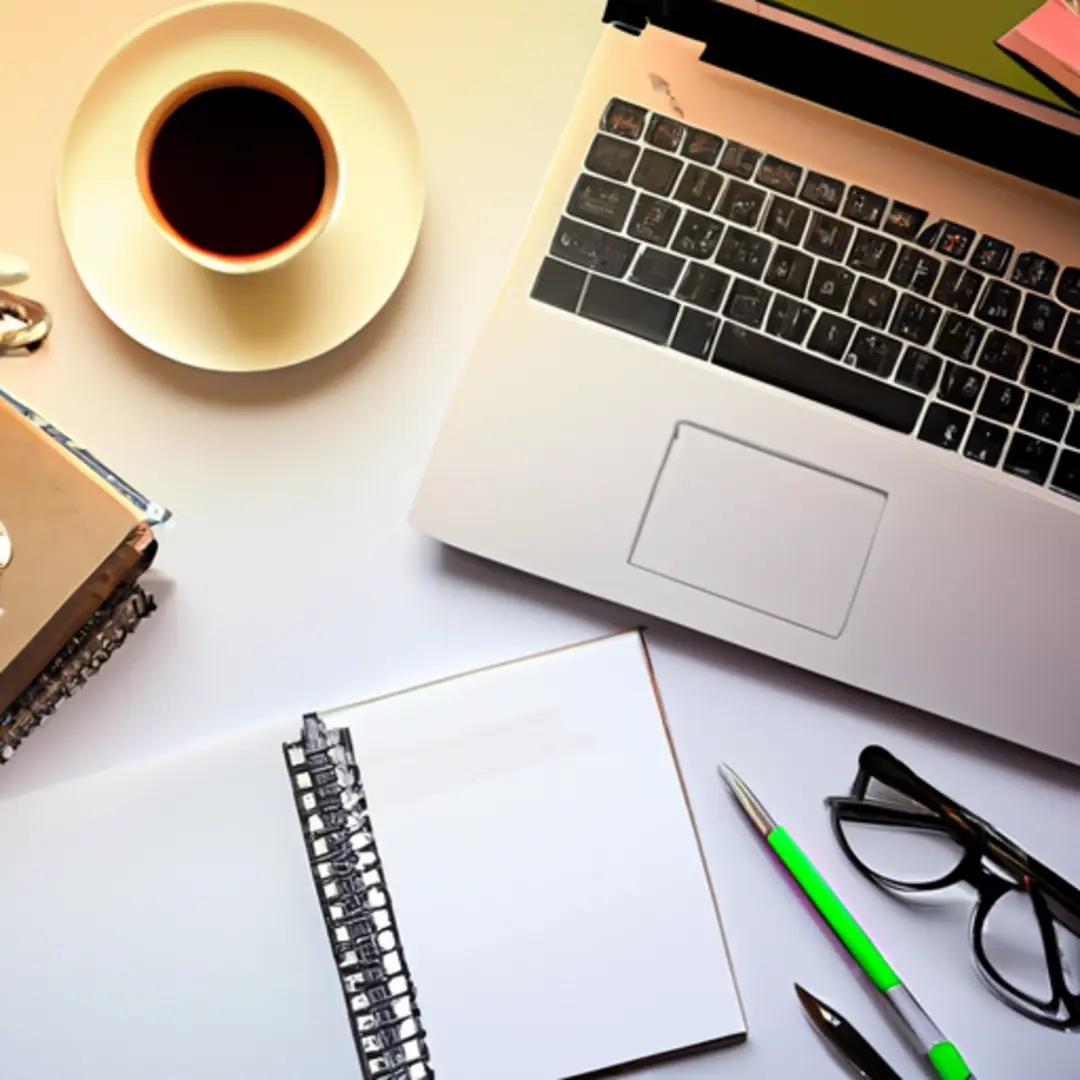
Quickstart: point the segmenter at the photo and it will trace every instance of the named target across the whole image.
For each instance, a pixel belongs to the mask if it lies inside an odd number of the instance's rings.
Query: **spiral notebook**
[[[0,803],[0,827],[7,838],[0,901],[7,927],[0,990],[5,1005],[4,1080],[73,1075],[111,1080],[318,1076],[324,1080],[562,1080],[721,1045],[746,1034],[716,905],[640,634],[630,632],[469,673],[363,703],[248,733],[146,766],[135,766]]]

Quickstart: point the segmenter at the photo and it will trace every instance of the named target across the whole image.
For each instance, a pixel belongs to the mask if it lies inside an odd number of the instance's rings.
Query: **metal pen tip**
[[[820,1013],[825,1007],[823,1003],[798,983],[794,983],[794,988],[802,1006],[805,1012],[809,1015],[815,1012]]]
[[[751,790],[732,768],[724,762],[717,765],[719,775],[758,830],[767,837],[776,827],[776,822]]]

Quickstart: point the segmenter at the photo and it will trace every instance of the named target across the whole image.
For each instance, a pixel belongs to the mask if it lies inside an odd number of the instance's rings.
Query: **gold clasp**
[[[0,316],[11,316],[22,324],[9,329],[0,329],[0,355],[21,351],[33,351],[40,347],[52,328],[52,318],[43,304],[5,290],[6,286],[19,284],[29,277],[29,268],[23,260],[0,253]]]

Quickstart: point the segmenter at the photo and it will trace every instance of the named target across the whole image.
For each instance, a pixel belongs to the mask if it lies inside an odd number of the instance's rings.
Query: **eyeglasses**
[[[978,893],[970,925],[971,942],[977,969],[989,987],[1010,1006],[1034,1020],[1061,1030],[1080,1026],[1080,891],[985,821],[931,786],[886,750],[874,745],[861,752],[858,772],[849,796],[828,798],[835,835],[850,861],[875,884],[894,893],[928,893],[967,883]]]

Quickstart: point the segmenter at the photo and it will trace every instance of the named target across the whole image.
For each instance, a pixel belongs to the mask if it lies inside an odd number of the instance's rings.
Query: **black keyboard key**
[[[969,418],[965,412],[933,402],[928,408],[918,435],[919,439],[948,450],[958,450],[968,426]]]
[[[1018,424],[1020,429],[1054,441],[1060,440],[1064,434],[1069,420],[1069,409],[1061,402],[1032,393],[1029,394]]]
[[[686,260],[655,248],[645,247],[637,258],[628,278],[635,283],[663,293],[670,293],[678,280],[686,264]]]
[[[535,299],[569,312],[575,311],[587,277],[585,271],[550,258],[545,258],[538,273],[530,295]]]
[[[602,116],[600,125],[603,130],[637,141],[643,133],[647,110],[619,99],[612,99]]]
[[[1003,276],[1014,251],[1013,245],[998,239],[984,235],[979,239],[971,256],[970,263],[976,269],[995,276]]]
[[[803,171],[800,166],[783,160],[772,155],[768,155],[762,160],[757,173],[757,183],[785,195],[796,195]]]
[[[854,268],[883,278],[888,272],[898,247],[896,241],[877,233],[872,233],[860,228],[847,260],[848,264]]]
[[[732,180],[728,183],[716,209],[717,214],[737,224],[752,228],[756,226],[768,194],[761,189],[742,183],[737,180]]]
[[[1004,450],[1008,435],[1007,429],[984,420],[976,419],[972,424],[970,433],[964,448],[964,456],[992,468],[997,465]]]
[[[1080,267],[1067,267],[1061,273],[1055,294],[1058,300],[1069,308],[1080,311]]]
[[[761,278],[772,249],[772,243],[763,236],[730,226],[726,230],[715,259],[718,264],[753,278]]]
[[[624,182],[629,180],[640,151],[637,145],[603,134],[597,134],[594,139],[587,156],[585,164],[587,169],[615,180]]]
[[[961,261],[965,260],[975,238],[975,231],[971,229],[952,222],[944,222],[937,238],[936,250],[949,257]]]
[[[798,244],[802,238],[810,212],[806,207],[780,197],[773,197],[768,207],[762,227],[763,231],[780,240],[793,244]]]
[[[569,200],[567,211],[570,215],[617,232],[622,230],[634,200],[634,193],[631,188],[600,177],[583,174],[578,178]]]
[[[774,294],[764,287],[741,279],[736,279],[729,293],[724,312],[729,318],[754,328],[760,327],[764,320],[769,301]]]
[[[739,143],[729,141],[721,156],[718,167],[743,179],[751,179],[761,157],[761,152],[757,150]]]
[[[657,344],[666,344],[680,309],[678,304],[671,299],[653,294],[618,281],[593,276],[588,283],[579,310],[581,315],[610,327],[624,331]]]
[[[905,340],[920,345],[927,345],[931,340],[941,315],[941,308],[927,300],[909,293],[902,294],[891,327],[892,332]]]
[[[682,167],[682,163],[677,159],[651,149],[644,149],[632,179],[633,184],[660,196],[669,196],[674,186],[676,179]]]
[[[882,283],[860,275],[854,289],[847,312],[852,318],[878,329],[885,329],[897,298],[896,290]]]
[[[977,362],[977,366],[1007,379],[1016,379],[1027,355],[1028,347],[1025,343],[998,330],[991,330],[987,336]]]
[[[676,295],[679,299],[714,311],[718,311],[725,290],[731,279],[730,275],[706,265],[694,262],[690,264],[676,291]]]
[[[1035,390],[1071,404],[1077,401],[1080,396],[1080,365],[1063,357],[1045,350],[1036,348],[1032,352],[1031,358],[1024,372],[1022,381],[1027,386]]]
[[[626,231],[634,238],[665,247],[670,241],[680,214],[680,209],[674,204],[647,194],[642,193],[638,197]]]
[[[932,296],[937,302],[966,314],[970,312],[985,280],[983,276],[956,263],[948,263]]]
[[[690,163],[686,167],[675,191],[674,198],[700,210],[708,211],[712,208],[723,183],[722,177],[715,171]]]
[[[563,216],[551,246],[551,254],[585,268],[615,277],[620,277],[626,272],[639,245],[627,239]]]
[[[923,399],[891,385],[869,378],[851,369],[811,355],[785,342],[763,336],[731,322],[722,326],[713,358],[714,363],[779,388],[905,434],[913,430],[922,408]]]
[[[719,318],[691,308],[684,308],[671,342],[673,348],[695,358],[709,360],[720,324]]]
[[[835,360],[843,360],[847,353],[847,349],[855,330],[855,324],[838,316],[825,312],[820,314],[815,324],[808,343],[810,349],[824,354]]]
[[[660,115],[654,115],[649,124],[646,134],[646,141],[659,149],[671,152],[677,151],[682,141],[686,126],[674,119]]]
[[[924,227],[920,232],[915,241],[918,245],[927,249],[934,249],[943,232],[946,222],[939,219],[931,224]]]
[[[1018,416],[1027,393],[1014,383],[991,377],[988,381],[977,410],[978,415],[1009,425],[1013,424]]]
[[[764,279],[767,284],[790,294],[801,297],[805,294],[813,267],[813,260],[805,253],[783,245],[778,245],[769,266]]]
[[[1080,449],[1080,412],[1074,411],[1071,417],[1070,423],[1064,439],[1065,443],[1070,446]]]
[[[799,344],[804,340],[816,313],[813,308],[789,296],[778,294],[775,298],[771,307],[766,327],[768,333],[794,343]]]
[[[964,363],[973,363],[985,332],[984,328],[964,316],[951,312],[946,312],[934,346],[940,352],[946,356]]]
[[[1080,498],[1080,454],[1069,450],[1063,450],[1058,460],[1050,485],[1055,490],[1075,498]]]
[[[1056,449],[1055,445],[1021,432],[1016,432],[1013,436],[1003,466],[1004,471],[1039,485],[1044,484],[1050,472]]]
[[[1048,257],[1034,252],[1023,252],[1017,258],[1010,279],[1017,284],[1048,296],[1058,272],[1058,264]]]
[[[799,196],[802,200],[828,211],[835,212],[839,211],[843,199],[845,186],[843,182],[816,172],[809,172],[804,181]]]
[[[696,129],[689,129],[684,140],[681,153],[694,162],[708,166],[713,166],[716,162],[723,145],[723,140],[718,136]]]
[[[1009,330],[1013,328],[1016,315],[1019,309],[1022,295],[1018,289],[1001,281],[990,281],[979,302],[976,313],[979,318],[999,328]]]
[[[1080,359],[1080,315],[1073,313],[1067,317],[1058,347],[1061,352],[1068,356]]]
[[[842,311],[846,305],[855,280],[855,275],[845,268],[827,262],[819,262],[816,267],[810,285],[809,300],[822,306],[837,311]]]
[[[982,389],[985,378],[983,374],[965,365],[947,363],[938,391],[938,397],[949,404],[970,410],[974,408]]]
[[[941,266],[941,260],[918,249],[906,245],[903,246],[891,272],[889,280],[902,288],[909,288],[920,295],[929,297]]]
[[[849,190],[841,212],[843,216],[859,223],[872,227],[878,227],[884,216],[887,203],[886,198],[861,187],[852,186]]]
[[[859,328],[849,348],[847,360],[853,362],[857,369],[888,379],[892,374],[900,357],[902,347],[900,342],[881,333]]]
[[[815,212],[812,217],[809,230],[803,246],[811,253],[838,261],[842,261],[850,243],[854,230],[852,226],[834,217]]]
[[[1065,309],[1051,300],[1030,294],[1025,297],[1017,325],[1017,332],[1036,344],[1049,348],[1053,346],[1065,317]]]
[[[881,227],[886,232],[904,239],[915,240],[928,216],[927,212],[918,208],[899,202],[893,202]]]
[[[687,210],[671,245],[674,251],[697,259],[707,259],[712,257],[718,245],[724,227],[721,221]]]
[[[941,358],[917,348],[909,346],[905,350],[895,380],[899,384],[924,394],[928,394],[935,388],[943,363]]]

